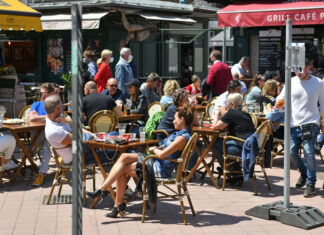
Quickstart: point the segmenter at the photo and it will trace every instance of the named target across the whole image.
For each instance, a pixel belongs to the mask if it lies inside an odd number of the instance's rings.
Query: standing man
[[[55,95],[55,87],[50,83],[43,83],[40,88],[41,98],[42,96],[42,101],[36,102],[33,103],[30,110],[29,117],[29,121],[40,122],[44,122],[45,124],[46,116],[46,111],[44,107],[44,100],[48,97],[52,95]],[[42,156],[41,163],[39,170],[39,172],[36,176],[35,180],[33,182],[32,186],[37,187],[41,186],[44,180],[44,175],[47,175],[49,160],[50,162],[51,152],[48,143],[45,139],[45,137],[44,132],[42,132],[37,140],[36,144],[34,145],[39,146],[43,146]],[[34,135],[33,131],[31,135]]]
[[[146,97],[148,106],[152,103],[156,101],[160,101],[162,94],[161,87],[162,89],[162,81],[160,77],[157,73],[152,72],[152,73],[149,74],[146,82],[141,85],[140,90],[145,97]]]
[[[125,95],[118,87],[118,82],[115,78],[111,78],[107,81],[107,85],[105,90],[101,92],[101,94],[110,96],[115,102],[118,105],[122,105],[126,103],[126,99]]]
[[[213,87],[212,89],[213,93],[213,98],[214,96],[218,96],[220,95],[227,90],[228,83],[232,80],[232,77],[231,70],[228,65],[222,62],[221,61],[221,55],[220,51],[216,50],[213,50],[210,55],[210,58],[213,64],[209,71],[208,75],[207,82],[206,82],[208,86]]]
[[[125,85],[125,84],[130,82],[134,79],[132,69],[129,63],[129,61],[132,61],[133,57],[132,58],[131,50],[128,48],[122,48],[120,52],[120,58],[116,66],[115,71],[115,75],[118,82],[118,87],[124,94],[128,95],[129,93],[128,89]]]
[[[249,57],[242,57],[240,61],[232,67],[231,71],[233,75],[234,74],[237,73],[239,75],[239,79],[250,78],[252,77],[251,71],[249,67],[250,63],[250,61]]]
[[[116,116],[119,117],[123,115],[123,113],[110,96],[105,95],[97,93],[97,87],[95,82],[94,81],[90,81],[85,84],[84,88],[84,92],[85,96],[82,100],[83,104],[83,109],[82,111],[86,119],[85,120],[84,124],[87,125],[90,118],[93,114],[99,111],[104,110],[110,110],[114,112],[115,112]]]
[[[304,191],[304,197],[311,197],[315,196],[316,171],[315,150],[315,144],[318,132],[320,113],[318,107],[318,102],[320,105],[320,110],[323,117],[324,115],[324,83],[318,78],[310,74],[313,67],[312,63],[307,59],[305,59],[305,67],[303,73],[297,73],[297,76],[291,78],[291,82],[293,89],[291,89],[291,113],[290,148],[291,154],[300,172],[300,177],[296,184],[296,188],[299,189],[306,185],[306,189]],[[299,150],[302,142],[303,146],[304,160],[299,155]],[[278,96],[277,101],[284,99],[285,94],[284,93],[285,89],[284,88],[280,95]],[[322,125],[322,130],[323,132],[324,125]]]

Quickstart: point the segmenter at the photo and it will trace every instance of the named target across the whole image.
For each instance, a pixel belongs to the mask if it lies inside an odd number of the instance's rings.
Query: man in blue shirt
[[[45,124],[46,116],[46,111],[44,107],[44,101],[48,96],[56,94],[55,93],[55,87],[50,83],[43,83],[40,88],[40,92],[42,97],[42,101],[34,102],[31,107],[29,114],[29,121],[36,122],[44,122]],[[40,169],[39,170],[39,174],[37,174],[35,179],[33,183],[33,186],[37,187],[41,186],[44,180],[44,175],[47,174],[48,166],[50,160],[51,152],[48,144],[45,138],[44,132],[42,132],[37,140],[35,145],[38,146],[43,146],[42,156]],[[32,135],[34,134],[33,132]]]
[[[131,52],[129,48],[122,48],[120,52],[120,58],[116,66],[115,71],[115,76],[118,82],[118,87],[124,94],[128,95],[129,93],[128,89],[125,85],[125,84],[130,82],[134,79],[133,74],[129,61],[132,61],[133,58]]]
[[[114,100],[117,105],[122,105],[126,103],[126,97],[124,93],[118,88],[118,82],[115,78],[111,78],[107,81],[107,85],[105,90],[101,92],[101,94],[108,95]]]

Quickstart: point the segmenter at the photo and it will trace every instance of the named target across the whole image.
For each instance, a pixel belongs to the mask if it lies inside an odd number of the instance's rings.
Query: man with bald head
[[[95,82],[94,81],[90,81],[85,84],[84,88],[84,92],[85,96],[82,101],[83,103],[83,110],[82,110],[85,117],[85,119],[84,124],[87,125],[90,118],[93,114],[101,110],[110,110],[114,111],[117,116],[118,117],[123,116],[122,112],[110,96],[105,95],[97,93],[97,86]]]
[[[118,83],[117,79],[113,78],[110,78],[107,82],[106,89],[100,93],[102,94],[110,96],[115,102],[118,105],[122,105],[126,103],[126,97],[124,93],[118,88]]]

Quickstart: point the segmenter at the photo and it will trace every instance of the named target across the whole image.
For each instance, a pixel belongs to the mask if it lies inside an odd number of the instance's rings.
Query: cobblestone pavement
[[[183,225],[182,216],[178,202],[171,200],[163,200],[158,202],[156,215],[149,209],[145,223],[141,223],[142,201],[132,201],[127,204],[127,213],[123,218],[111,219],[103,216],[112,209],[113,203],[111,198],[106,199],[94,209],[83,207],[83,234],[151,234],[250,234],[274,234],[283,232],[287,234],[324,234],[324,226],[310,230],[306,230],[282,224],[276,221],[269,221],[245,215],[245,211],[255,206],[273,202],[283,200],[283,157],[277,157],[274,161],[274,167],[267,170],[272,189],[268,192],[263,176],[257,179],[258,196],[253,195],[253,188],[252,181],[244,182],[243,187],[229,187],[224,191],[215,189],[207,176],[202,182],[198,174],[188,185],[189,190],[196,212],[196,217],[192,216],[188,203],[185,201],[188,225]],[[13,234],[35,234],[39,235],[44,234],[48,235],[55,234],[72,234],[72,204],[48,205],[43,205],[43,197],[49,193],[54,175],[54,162],[51,162],[50,173],[46,178],[44,185],[39,188],[31,188],[32,178],[27,172],[25,176],[20,176],[17,182],[12,185],[5,184],[0,190],[0,235]],[[317,162],[319,177],[316,187],[316,196],[312,198],[304,198],[301,191],[291,188],[291,203],[300,206],[304,205],[316,207],[324,213],[324,190],[322,189],[324,177],[324,166],[317,155]],[[296,169],[291,169],[291,185],[295,184],[299,176]],[[62,194],[71,194],[71,186],[64,184]],[[97,177],[97,186],[101,183],[102,177],[98,170]],[[86,187],[93,189],[90,180]],[[130,186],[134,188],[133,181]],[[88,206],[91,200],[88,199]]]

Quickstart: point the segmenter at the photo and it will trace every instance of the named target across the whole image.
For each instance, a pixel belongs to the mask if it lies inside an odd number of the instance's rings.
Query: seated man
[[[239,79],[251,78],[252,76],[251,71],[249,65],[250,67],[250,59],[251,58],[243,56],[239,62],[240,63],[235,64],[231,69],[232,74],[238,73]]]
[[[160,100],[162,96],[162,90],[161,92],[162,84],[161,79],[157,73],[153,73],[153,72],[149,74],[146,82],[141,85],[140,90],[145,97],[146,97],[148,106],[152,103],[156,101],[160,101]],[[157,93],[156,91],[157,89]]]
[[[11,159],[13,153],[16,146],[16,142],[15,138],[11,135],[7,134],[4,134],[0,133],[0,152],[2,152],[4,153],[4,157],[2,159],[2,170],[4,171],[13,169],[18,167],[18,165],[14,162]]]
[[[85,117],[85,121],[84,124],[87,125],[90,118],[93,114],[99,111],[104,110],[109,110],[114,111],[118,118],[119,117],[123,115],[123,114],[119,107],[116,104],[111,97],[106,95],[100,94],[97,91],[97,86],[95,82],[94,81],[90,81],[85,84],[84,88],[84,92],[85,96],[82,100],[83,104],[83,110],[82,110]]]
[[[227,99],[229,94],[236,93],[240,93],[241,91],[241,84],[236,80],[231,80],[227,87],[227,91],[223,93],[217,98],[216,103],[214,110],[214,122],[212,123],[216,124],[218,122],[219,118],[225,115],[228,110],[227,103]]]
[[[115,102],[118,105],[122,105],[126,103],[126,97],[123,93],[118,87],[118,81],[114,78],[110,78],[107,82],[106,89],[100,93],[104,95],[109,95]]]
[[[59,96],[54,95],[47,98],[44,103],[45,108],[47,113],[46,120],[45,132],[46,138],[50,144],[62,158],[65,164],[68,164],[72,162],[72,118],[68,117],[61,116],[62,111],[62,103]],[[93,161],[94,159],[90,153],[91,151],[85,146],[83,147],[83,151],[85,154],[85,162]],[[84,129],[82,129],[83,134],[83,138],[91,139],[96,135]]]
[[[248,111],[248,108],[242,106],[243,98],[241,94],[237,93],[233,93],[229,95],[227,100],[228,104],[228,112],[215,124],[213,124],[213,130],[223,130],[228,127],[229,135],[243,139],[246,139],[253,134],[254,134],[255,130],[252,119]],[[228,140],[226,143],[227,153],[233,155],[237,156],[241,156],[243,144],[242,142],[238,142],[234,140]],[[223,167],[224,163],[223,156],[223,138],[218,138],[213,146],[213,150],[215,153],[221,168],[219,171],[222,172]],[[234,166],[234,168],[239,170],[241,166]]]
[[[44,107],[44,100],[48,97],[55,94],[55,90],[54,86],[50,83],[43,83],[40,88],[40,92],[42,97],[42,101],[34,102],[31,107],[29,114],[29,121],[40,122],[45,122],[46,112],[45,108]],[[51,152],[47,142],[45,139],[44,132],[42,132],[40,136],[38,138],[36,142],[35,146],[43,146],[42,156],[41,163],[39,170],[39,174],[37,174],[35,179],[32,185],[35,187],[37,187],[41,186],[44,180],[44,175],[47,174],[49,161],[50,161]],[[31,134],[33,138],[34,132],[31,133]]]

